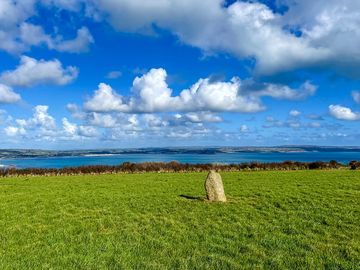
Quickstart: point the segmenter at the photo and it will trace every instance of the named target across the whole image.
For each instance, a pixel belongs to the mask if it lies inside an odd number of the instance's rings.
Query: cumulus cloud
[[[78,70],[76,67],[70,66],[63,68],[62,63],[56,59],[47,61],[43,59],[39,60],[26,56],[22,56],[19,64],[15,70],[7,71],[3,72],[0,77],[0,81],[7,85],[29,87],[40,84],[46,84],[63,85],[68,84],[74,80],[78,75]]]
[[[84,107],[85,111],[102,112],[148,113],[161,112],[172,112],[176,111],[191,112],[207,111],[210,112],[242,112],[247,113],[256,112],[266,109],[261,101],[261,97],[268,96],[278,99],[299,100],[311,95],[316,91],[316,87],[309,82],[305,82],[299,89],[292,89],[288,86],[272,84],[267,83],[262,85],[262,89],[254,91],[248,90],[248,83],[243,83],[239,78],[235,77],[227,82],[212,81],[210,78],[200,79],[188,89],[182,90],[178,96],[172,95],[172,90],[166,82],[167,74],[163,68],[152,69],[147,73],[140,77],[134,79],[131,91],[132,95],[128,97],[124,97],[118,94],[107,84],[101,83],[91,98],[85,102]]]
[[[26,130],[22,127],[13,126],[9,126],[4,129],[6,135],[10,137],[22,136],[26,134]]]
[[[50,115],[49,115],[48,111],[49,107],[45,105],[39,105],[34,108],[34,113],[32,118],[24,122],[18,122],[20,125],[25,126],[32,128],[39,127],[46,130],[54,130],[56,127],[55,119]]]
[[[145,112],[166,111],[170,107],[178,107],[179,102],[177,97],[173,98],[171,95],[172,91],[168,86],[166,82],[166,78],[167,74],[165,70],[160,68],[161,69],[152,69],[147,73],[140,77],[136,77],[133,82],[132,91],[133,95],[130,99],[128,106],[128,111],[134,110],[141,112]]]
[[[28,119],[15,119],[15,123],[11,124],[4,129],[6,134],[11,137],[16,136],[28,136],[30,133],[35,131],[36,134],[40,136],[49,137],[54,136],[56,128],[55,120],[48,112],[48,106],[43,105],[39,105],[34,108],[33,116]]]
[[[9,103],[15,103],[19,101],[20,101],[21,98],[20,95],[14,92],[11,87],[5,85],[0,83],[0,104]]]
[[[34,107],[32,117],[25,119],[13,119],[9,117],[5,122],[6,126],[4,129],[4,134],[9,137],[22,137],[29,140],[33,139],[39,141],[45,140],[49,141],[76,140],[87,138],[94,138],[99,137],[99,131],[98,127],[90,125],[72,123],[67,117],[62,118],[62,126],[58,127],[56,124],[55,118],[49,114],[49,107],[45,105],[39,105]]]
[[[360,112],[354,112],[349,108],[339,105],[330,105],[329,107],[329,111],[330,115],[337,119],[341,120],[345,120],[350,121],[360,120]]]
[[[67,118],[63,118],[62,121],[62,130],[58,130],[56,135],[59,139],[68,140],[76,140],[80,139],[84,137],[91,138],[98,137],[99,133],[96,127],[92,126],[82,125],[78,125],[74,123],[71,123]]]
[[[78,128],[76,124],[72,123],[71,124],[67,118],[63,118],[62,120],[63,128],[66,134],[70,135],[71,136],[75,136],[77,133]]]
[[[84,108],[88,111],[101,112],[122,111],[126,111],[127,109],[127,105],[123,104],[123,102],[122,97],[115,92],[110,86],[104,83],[100,83],[97,90],[95,91],[94,96],[90,99],[84,104]]]

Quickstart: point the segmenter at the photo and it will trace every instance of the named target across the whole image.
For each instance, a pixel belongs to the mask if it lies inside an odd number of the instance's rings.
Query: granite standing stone
[[[218,173],[213,170],[211,170],[208,175],[205,182],[205,187],[207,198],[210,201],[226,202],[226,198],[223,185],[222,179],[219,173]]]

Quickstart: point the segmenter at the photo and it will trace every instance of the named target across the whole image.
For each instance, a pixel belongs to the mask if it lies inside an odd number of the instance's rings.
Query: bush
[[[360,162],[354,160],[349,162],[349,166],[351,170],[357,170],[355,169],[360,168]]]

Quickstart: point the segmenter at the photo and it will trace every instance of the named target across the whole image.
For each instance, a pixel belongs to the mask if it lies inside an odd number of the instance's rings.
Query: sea
[[[14,166],[17,168],[53,168],[74,167],[92,165],[118,165],[127,162],[139,163],[146,162],[164,162],[177,161],[181,163],[189,163],[193,164],[200,163],[223,163],[223,164],[256,162],[267,163],[271,162],[296,161],[306,162],[335,160],[346,165],[350,160],[360,160],[360,151],[341,151],[328,152],[306,151],[304,152],[247,152],[213,153],[209,154],[205,153],[140,153],[113,154],[76,156],[50,157],[20,158],[0,159],[0,167]]]

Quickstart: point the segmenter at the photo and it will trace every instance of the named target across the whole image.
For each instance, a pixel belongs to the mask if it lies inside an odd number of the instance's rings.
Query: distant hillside
[[[360,147],[345,147],[323,146],[277,146],[275,147],[195,147],[173,148],[144,148],[122,149],[100,149],[78,150],[68,150],[64,151],[27,149],[4,149],[0,150],[0,158],[8,159],[11,158],[21,158],[44,157],[63,157],[78,156],[101,155],[135,154],[208,154],[225,153],[248,152],[316,152],[360,152]]]

